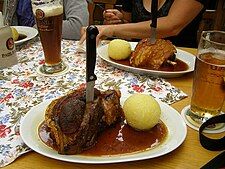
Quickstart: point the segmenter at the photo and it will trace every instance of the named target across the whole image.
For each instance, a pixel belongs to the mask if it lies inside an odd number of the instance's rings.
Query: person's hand
[[[114,35],[114,26],[116,25],[99,25],[95,26],[98,28],[99,33],[96,38],[96,43],[98,46],[99,42],[103,39],[106,39],[108,37],[113,37]],[[80,45],[83,44],[83,43],[86,39],[86,28],[88,27],[82,27],[81,32],[81,37],[79,43]]]
[[[123,15],[119,10],[115,9],[108,9],[103,12],[103,17],[104,19],[103,24],[107,25],[114,24],[119,24],[124,23],[123,19]]]

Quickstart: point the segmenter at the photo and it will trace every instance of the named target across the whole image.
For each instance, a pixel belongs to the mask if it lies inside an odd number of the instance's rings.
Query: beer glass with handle
[[[195,71],[194,75],[192,92],[191,105],[189,113],[190,119],[193,120],[193,124],[200,125],[208,119],[212,117],[220,114],[222,109],[225,97],[225,84],[224,80],[225,76],[225,32],[221,31],[204,31],[201,36],[198,48],[198,53],[195,66]]]
[[[61,0],[32,0],[32,7],[34,15],[35,15],[37,27],[38,29],[40,38],[44,53],[45,60],[45,64],[40,68],[41,73],[52,74],[57,73],[62,71],[66,69],[66,65],[64,63],[61,58],[61,47],[62,31],[63,9],[63,1]]]

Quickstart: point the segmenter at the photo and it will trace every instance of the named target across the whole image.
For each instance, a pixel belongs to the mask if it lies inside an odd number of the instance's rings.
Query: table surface
[[[5,167],[6,169],[15,168],[19,169],[26,168],[32,169],[33,168],[37,169],[54,168],[54,169],[61,168],[65,168],[82,169],[86,168],[93,169],[97,168],[111,169],[117,168],[124,169],[134,169],[161,168],[159,169],[167,168],[165,169],[172,168],[199,168],[205,164],[220,153],[220,152],[209,151],[203,148],[200,144],[198,136],[198,132],[188,127],[187,136],[185,140],[182,145],[177,148],[177,149],[166,155],[152,159],[139,161],[121,163],[111,164],[95,164],[97,165],[89,164],[82,164],[65,162],[49,158],[39,154],[35,152],[30,152],[25,154],[18,158],[12,163]],[[174,108],[179,112],[181,112],[182,108],[190,103],[190,99],[192,88],[192,81],[193,73],[190,73],[178,78],[167,79],[171,84],[180,89],[184,91],[188,96],[188,97],[178,102],[171,105]],[[180,48],[194,54],[196,54],[196,49],[184,48]]]

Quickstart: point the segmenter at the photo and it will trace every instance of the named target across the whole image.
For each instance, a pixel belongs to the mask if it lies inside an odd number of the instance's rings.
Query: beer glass
[[[62,0],[32,0],[32,6],[33,12],[35,16],[37,26],[39,33],[40,38],[44,53],[45,60],[45,64],[40,68],[41,73],[52,74],[57,73],[62,71],[66,69],[66,65],[64,63],[61,58],[61,47],[62,31],[63,9],[63,4]]]
[[[199,42],[197,58],[195,65],[195,69],[193,83],[191,103],[189,114],[191,118],[195,123],[200,125],[208,119],[212,117],[220,114],[222,109],[225,97],[225,84],[224,80],[225,76],[225,32],[221,31],[204,31],[201,36],[200,42]]]

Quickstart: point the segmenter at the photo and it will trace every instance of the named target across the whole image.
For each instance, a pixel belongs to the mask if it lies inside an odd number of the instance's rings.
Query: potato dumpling
[[[108,46],[108,53],[109,57],[115,60],[122,60],[126,59],[130,56],[131,52],[131,46],[129,42],[125,40],[119,39],[115,39],[111,41]]]
[[[134,94],[125,100],[123,107],[123,109],[125,116],[125,118],[128,124],[135,129],[140,130],[146,130],[150,129],[156,125],[159,122],[161,114],[161,110],[159,105],[158,103],[152,96],[144,94]]]
[[[19,37],[19,34],[16,28],[12,27],[11,26],[12,36],[14,41],[17,41]]]

